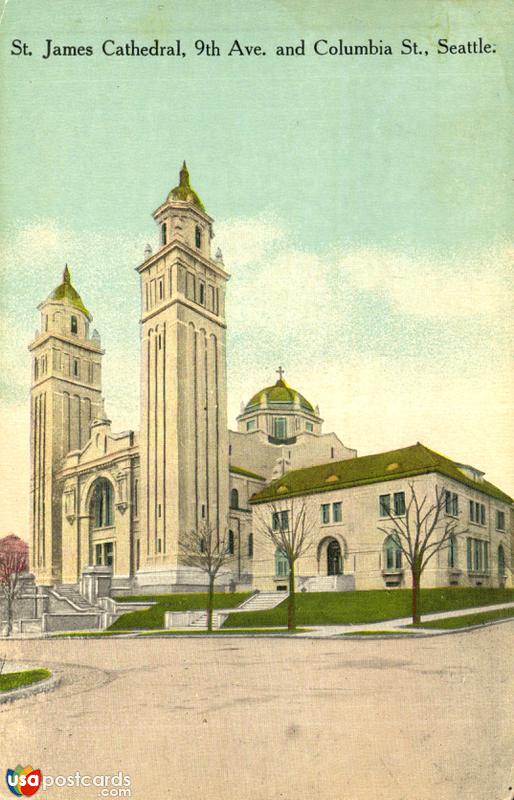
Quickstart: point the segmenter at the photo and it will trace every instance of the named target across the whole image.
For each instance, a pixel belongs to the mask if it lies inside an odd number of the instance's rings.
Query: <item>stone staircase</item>
[[[287,598],[288,592],[278,591],[273,592],[257,592],[245,601],[236,609],[231,610],[231,613],[236,613],[244,611],[255,611],[271,609],[277,606]]]
[[[75,585],[65,585],[63,584],[53,589],[53,593],[56,598],[65,600],[71,607],[71,609],[81,612],[97,613],[102,610],[93,605],[81,594]]]
[[[196,628],[200,628],[207,629],[207,611],[200,611],[193,614],[191,618],[190,627]],[[212,622],[213,628],[217,628],[221,627],[221,623],[220,616],[217,611],[213,611],[212,618]],[[223,614],[223,622],[226,615],[227,614]]]

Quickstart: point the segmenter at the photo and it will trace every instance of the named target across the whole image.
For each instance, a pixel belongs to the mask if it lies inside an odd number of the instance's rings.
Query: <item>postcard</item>
[[[319,0],[264,0],[260,3],[199,0],[5,0],[0,11],[1,117],[1,350],[2,364],[0,562],[0,798],[226,800],[514,800],[513,677],[514,452],[512,442],[512,5],[502,0]]]

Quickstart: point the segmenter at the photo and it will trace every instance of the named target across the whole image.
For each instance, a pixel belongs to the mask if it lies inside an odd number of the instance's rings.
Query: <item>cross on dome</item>
[[[279,380],[282,380],[283,374],[284,376],[285,371],[280,365],[279,367],[276,371],[278,375],[279,373]]]

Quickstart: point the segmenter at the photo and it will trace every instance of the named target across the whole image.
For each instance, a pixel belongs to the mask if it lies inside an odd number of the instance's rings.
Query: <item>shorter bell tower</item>
[[[91,422],[102,414],[101,379],[101,359],[103,354],[98,333],[88,331],[92,318],[72,284],[69,268],[66,264],[61,283],[39,306],[41,325],[29,347],[32,357],[30,448],[31,452],[30,533],[30,565],[38,583],[48,585],[60,582],[62,577],[61,506],[61,489],[57,474],[61,468],[64,457],[74,450],[81,450],[89,440]]]

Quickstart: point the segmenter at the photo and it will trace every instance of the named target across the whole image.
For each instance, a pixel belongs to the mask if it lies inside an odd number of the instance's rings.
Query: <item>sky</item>
[[[114,430],[138,429],[139,294],[137,272],[147,242],[156,247],[157,231],[151,215],[178,180],[179,167],[185,157],[194,186],[215,222],[214,248],[221,247],[228,272],[227,337],[229,420],[233,427],[241,402],[278,378],[275,371],[282,364],[287,381],[319,406],[326,426],[362,455],[421,442],[457,460],[475,465],[504,490],[514,494],[514,463],[512,443],[512,151],[512,63],[506,38],[513,11],[505,2],[321,2],[314,6],[301,0],[263,0],[257,7],[235,2],[88,2],[10,0],[4,5],[0,28],[2,150],[0,154],[1,302],[0,533],[28,534],[28,443],[30,360],[27,348],[38,322],[37,306],[59,282],[65,262],[71,266],[72,280],[92,314],[104,347],[104,394]],[[150,43],[174,44],[178,38],[186,57],[155,58],[105,57],[99,52],[103,41]],[[394,56],[315,56],[311,49],[317,39],[360,45],[368,40],[393,46]],[[437,55],[438,38],[460,43],[480,37],[496,45],[495,55]],[[93,46],[93,57],[42,56],[48,39],[57,45]],[[264,48],[266,57],[226,55],[234,41]],[[195,56],[195,42],[216,41],[221,57]],[[304,39],[306,56],[275,56],[276,45],[297,45]],[[417,41],[430,55],[400,55],[403,38]],[[27,43],[33,56],[10,55],[14,38]]]

